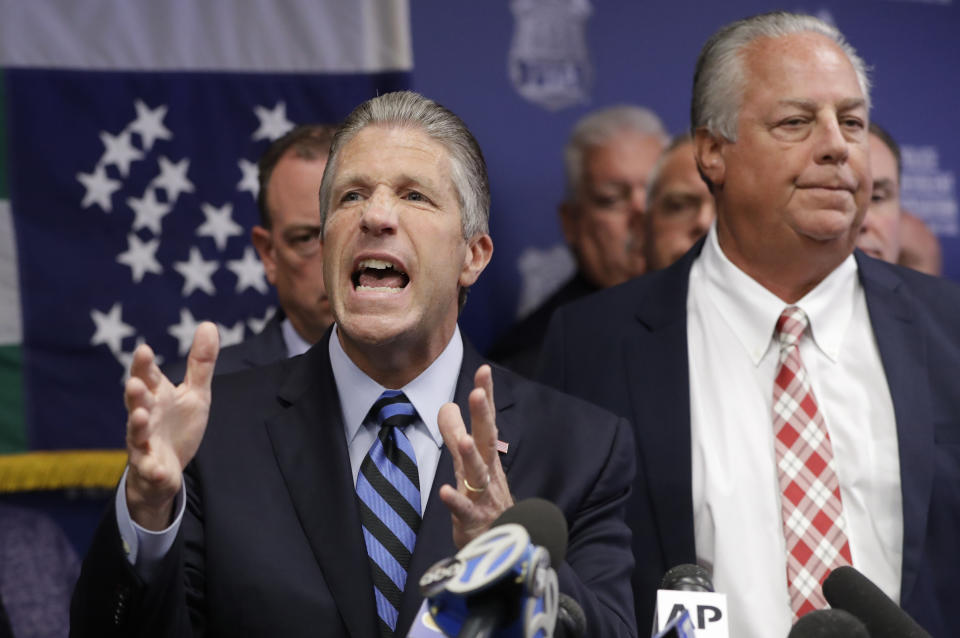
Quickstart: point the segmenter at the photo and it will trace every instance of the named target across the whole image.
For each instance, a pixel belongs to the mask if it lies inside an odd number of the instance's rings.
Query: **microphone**
[[[535,497],[526,499],[505,511],[492,525],[493,527],[506,523],[519,523],[529,532],[531,542],[547,549],[551,558],[550,565],[555,568],[564,561],[568,540],[568,530],[565,517],[556,505],[544,499]],[[554,638],[583,638],[586,634],[586,617],[582,608],[576,600],[560,592],[558,600],[558,610],[554,634]]]
[[[822,591],[829,604],[836,609],[842,609],[854,615],[864,623],[872,638],[931,638],[930,634],[921,627],[891,599],[878,588],[875,584],[854,568],[850,566],[842,566],[832,571],[823,582]]]
[[[448,636],[483,638],[494,636],[506,638],[548,638],[554,634],[560,604],[556,573],[550,563],[559,564],[565,556],[567,540],[566,519],[557,507],[544,499],[535,498],[521,501],[503,513],[486,532],[472,540],[453,557],[442,560],[426,571],[420,581],[421,592],[426,598],[423,606],[429,613],[419,613],[414,630],[421,624],[431,624]],[[566,612],[575,626],[575,616],[584,614],[573,599],[568,599]]]
[[[667,571],[661,581],[660,589],[680,591],[709,592],[715,591],[709,574],[706,569],[699,565],[689,564],[681,564]]]
[[[556,505],[545,499],[535,497],[522,500],[506,510],[491,524],[491,529],[509,523],[515,523],[523,526],[529,535],[532,543],[548,550],[550,557],[551,566],[559,565],[565,558],[568,539],[568,530],[566,520],[563,514]]]
[[[853,615],[841,609],[824,609],[810,612],[800,618],[790,631],[787,638],[871,638],[865,625]]]
[[[554,631],[554,638],[584,638],[586,634],[586,619],[585,614],[582,608],[576,600],[566,594],[560,593],[558,603],[558,610],[556,624]]]
[[[715,592],[709,572],[701,566],[692,564],[683,564],[674,567],[667,571],[662,580],[657,595],[652,634],[683,635],[682,633],[671,634],[666,632],[677,618],[687,612],[694,626],[698,637],[719,638],[729,638],[726,598],[725,594]]]

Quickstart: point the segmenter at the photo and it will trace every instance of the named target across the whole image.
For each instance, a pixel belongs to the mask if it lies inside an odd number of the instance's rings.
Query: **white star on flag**
[[[100,138],[106,148],[100,162],[101,164],[106,165],[112,164],[116,166],[122,177],[127,177],[132,162],[143,158],[143,153],[132,145],[130,131],[124,131],[115,136],[105,131],[100,131]]]
[[[194,246],[190,250],[189,260],[184,262],[174,262],[174,269],[184,277],[184,285],[182,291],[182,296],[187,298],[194,290],[199,289],[212,296],[216,294],[216,290],[211,279],[212,275],[219,267],[216,261],[204,261],[198,247]]]
[[[138,116],[129,126],[130,131],[140,134],[143,149],[149,151],[157,139],[168,140],[173,138],[171,131],[165,127],[162,121],[168,111],[167,106],[163,105],[151,110],[143,101],[138,99],[134,105]]]
[[[116,353],[122,350],[122,340],[135,334],[134,328],[122,321],[122,306],[121,302],[116,302],[106,314],[96,309],[91,310],[90,315],[96,327],[95,332],[89,344],[94,346],[106,343],[111,351]]]
[[[111,200],[112,194],[122,187],[122,183],[107,176],[105,166],[98,164],[92,173],[77,173],[76,177],[86,189],[81,205],[84,209],[96,203],[106,212],[112,212],[112,204]]]
[[[271,306],[266,309],[263,318],[252,317],[248,319],[247,323],[250,330],[253,334],[257,334],[261,333],[266,325],[273,317],[276,312],[276,307]]]
[[[222,348],[240,343],[244,340],[244,325],[242,321],[238,321],[232,328],[229,328],[223,324],[217,322],[220,338],[220,347]]]
[[[185,308],[181,308],[180,313],[180,322],[169,327],[167,332],[178,340],[178,353],[181,358],[189,352],[198,323],[194,318],[189,309]]]
[[[240,293],[249,288],[253,288],[262,294],[266,294],[268,290],[264,269],[262,264],[256,255],[255,251],[252,246],[247,246],[244,251],[243,258],[238,260],[232,260],[227,262],[227,268],[237,276],[237,284],[235,290],[236,293]]]
[[[129,233],[128,238],[128,249],[117,256],[116,261],[131,268],[132,280],[138,284],[143,278],[146,272],[160,274],[164,271],[156,258],[156,252],[159,246],[159,239],[153,239],[144,243],[135,233]]]
[[[259,184],[258,177],[259,173],[257,164],[248,160],[242,158],[238,160],[238,165],[242,173],[242,179],[237,185],[237,190],[250,192],[252,196],[256,199],[259,191]]]
[[[259,140],[266,139],[274,141],[282,136],[294,127],[294,124],[287,119],[285,102],[279,101],[272,110],[262,106],[254,106],[254,111],[259,121],[259,127],[252,135],[252,140]]]
[[[133,222],[133,230],[148,228],[155,235],[161,234],[161,226],[162,218],[171,212],[171,205],[158,202],[153,186],[147,188],[142,198],[129,197],[126,201],[135,214],[135,218]]]
[[[202,203],[201,208],[206,220],[196,231],[197,236],[208,236],[213,238],[219,251],[224,251],[228,240],[231,236],[238,236],[243,234],[243,227],[232,220],[233,207],[231,203],[227,203],[218,208],[208,203]]]
[[[195,188],[193,183],[186,177],[190,162],[189,158],[185,158],[175,164],[164,156],[159,156],[158,161],[160,173],[150,184],[165,189],[168,203],[175,205],[176,201],[183,192],[194,192]]]

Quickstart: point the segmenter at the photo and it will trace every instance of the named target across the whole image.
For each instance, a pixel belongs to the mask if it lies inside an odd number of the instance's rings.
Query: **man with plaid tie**
[[[571,530],[566,559],[556,566],[560,589],[583,606],[590,636],[634,636],[629,577],[632,564],[624,509],[634,471],[633,442],[626,420],[486,363],[460,334],[456,322],[467,292],[490,260],[493,246],[487,231],[490,200],[484,160],[474,138],[455,114],[414,92],[389,93],[363,103],[345,120],[334,139],[319,195],[326,287],[336,322],[323,339],[303,356],[211,380],[218,348],[215,326],[203,323],[194,338],[184,383],[175,387],[162,375],[148,346],[137,349],[126,390],[129,467],[87,556],[72,605],[72,636],[182,636],[199,635],[375,637],[405,636],[421,600],[417,581],[427,568],[479,535],[517,499],[538,495],[559,505]]]
[[[696,562],[711,570],[716,589],[728,595],[731,637],[785,636],[797,618],[826,604],[819,585],[832,569],[851,562],[936,636],[957,633],[948,616],[959,600],[960,538],[960,321],[960,290],[953,284],[882,263],[853,249],[871,194],[868,135],[870,98],[864,63],[835,28],[814,17],[778,12],[745,19],[720,28],[704,45],[695,72],[691,123],[698,169],[716,199],[717,217],[707,236],[676,264],[561,310],[550,327],[541,364],[542,376],[554,386],[586,398],[632,420],[638,449],[638,474],[628,511],[637,563],[633,581],[639,628],[648,626],[658,581],[673,565]]]

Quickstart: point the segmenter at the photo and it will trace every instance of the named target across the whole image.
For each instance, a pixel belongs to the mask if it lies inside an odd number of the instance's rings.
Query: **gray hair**
[[[580,186],[584,167],[584,158],[588,149],[602,145],[616,135],[625,131],[629,131],[659,139],[663,145],[667,144],[669,137],[659,117],[651,110],[643,107],[624,105],[620,105],[591,112],[579,120],[574,127],[564,150],[564,160],[566,172],[566,195],[568,202],[574,199]]]
[[[734,22],[722,28],[711,36],[702,48],[696,66],[691,107],[691,131],[705,127],[711,134],[721,136],[730,141],[736,141],[738,115],[745,86],[745,71],[743,67],[743,49],[759,38],[777,38],[794,34],[810,32],[822,35],[830,39],[844,52],[854,69],[869,111],[870,105],[870,82],[866,65],[838,29],[814,16],[779,11],[757,15]]]
[[[370,125],[416,128],[444,146],[450,157],[452,180],[458,196],[464,237],[468,239],[488,232],[490,200],[489,185],[484,158],[477,142],[460,118],[444,107],[410,90],[386,94],[367,100],[354,109],[343,122],[333,139],[328,164],[323,177],[319,193],[321,220],[321,228],[325,227],[331,204],[333,176],[337,173],[340,152],[361,130]]]

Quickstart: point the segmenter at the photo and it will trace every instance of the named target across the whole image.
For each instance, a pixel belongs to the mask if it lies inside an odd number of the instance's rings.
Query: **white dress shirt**
[[[285,317],[281,322],[281,331],[288,357],[294,357],[305,353],[310,349],[311,344],[304,340],[296,330],[288,318]]]
[[[716,591],[728,594],[730,635],[739,638],[787,636],[793,618],[786,584],[786,551],[782,525],[772,419],[773,380],[778,364],[779,349],[774,334],[775,324],[786,304],[730,262],[719,247],[714,226],[691,269],[687,305],[691,405],[692,483],[697,561],[712,571]],[[899,600],[903,528],[897,436],[893,406],[853,255],[797,303],[810,320],[810,328],[800,340],[800,353],[832,442],[853,564],[894,600]]]
[[[461,335],[457,326],[452,337],[443,351],[425,371],[401,389],[417,410],[418,418],[406,428],[405,432],[415,451],[420,478],[421,512],[425,511],[443,444],[437,421],[439,407],[453,400],[464,352]],[[363,459],[377,436],[378,429],[374,422],[365,418],[373,404],[386,388],[373,381],[354,364],[342,349],[335,326],[329,342],[329,356],[341,406],[345,439],[348,446],[354,486]],[[157,566],[173,544],[185,510],[185,485],[173,505],[177,515],[167,529],[155,532],[144,528],[131,520],[125,496],[126,470],[115,495],[117,524],[128,560],[144,580],[149,582]]]

